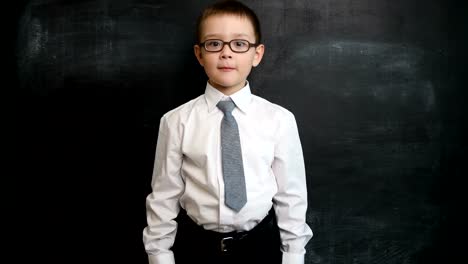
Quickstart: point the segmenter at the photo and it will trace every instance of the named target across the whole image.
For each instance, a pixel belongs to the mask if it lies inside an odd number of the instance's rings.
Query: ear
[[[261,44],[255,48],[255,54],[253,60],[253,64],[252,62],[253,67],[254,67],[258,66],[262,59],[264,54],[265,48],[266,47],[262,44]]]
[[[194,53],[200,65],[203,67],[204,65],[202,54],[201,47],[198,45],[194,45]]]

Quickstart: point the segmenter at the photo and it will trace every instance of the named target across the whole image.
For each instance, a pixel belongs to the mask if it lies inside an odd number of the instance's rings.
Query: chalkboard
[[[453,263],[463,250],[457,238],[464,238],[456,212],[463,191],[460,177],[464,175],[466,120],[463,108],[467,93],[462,87],[466,55],[466,9],[460,4],[438,0],[421,1],[369,0],[267,1],[245,1],[260,17],[267,51],[260,67],[254,69],[249,79],[255,93],[292,111],[298,122],[306,163],[309,205],[307,220],[315,235],[307,246],[306,263],[374,263],[378,264]],[[23,96],[21,135],[27,155],[23,158],[29,222],[34,256],[50,263],[63,263],[65,255],[85,263],[146,263],[141,232],[146,225],[145,198],[149,192],[159,118],[166,112],[204,92],[206,78],[193,54],[195,18],[210,1],[169,1],[123,0],[71,1],[30,0],[21,5],[16,17],[15,66],[19,90]],[[45,245],[40,242],[45,237],[57,242]]]

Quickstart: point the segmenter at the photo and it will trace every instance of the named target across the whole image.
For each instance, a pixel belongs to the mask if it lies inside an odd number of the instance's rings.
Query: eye
[[[222,43],[218,40],[210,40],[206,41],[205,45],[208,47],[219,47],[221,44]]]
[[[235,40],[234,43],[235,46],[239,48],[243,48],[247,46],[248,46],[248,45],[247,41],[243,40]]]

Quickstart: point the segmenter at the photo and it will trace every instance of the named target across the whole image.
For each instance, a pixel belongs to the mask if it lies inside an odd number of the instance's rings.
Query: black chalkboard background
[[[456,256],[464,259],[464,240],[467,236],[461,215],[464,211],[462,176],[466,176],[466,84],[467,10],[461,3],[438,0],[335,0],[299,1],[259,0],[245,2],[258,13],[262,22],[266,54],[260,67],[255,69],[249,79],[255,93],[289,109],[296,115],[305,154],[310,204],[306,219],[315,233],[307,248],[306,263],[374,263],[378,264],[455,263]],[[17,170],[20,187],[17,210],[24,235],[19,236],[19,261],[53,263],[146,263],[146,256],[142,242],[142,231],[145,226],[145,199],[149,192],[159,117],[167,111],[203,93],[206,77],[194,58],[192,50],[195,19],[203,7],[212,1],[169,1],[123,0],[69,1],[36,0],[19,2],[11,11],[14,45],[6,55],[11,58],[13,87],[20,100],[15,105],[17,151],[21,156]]]

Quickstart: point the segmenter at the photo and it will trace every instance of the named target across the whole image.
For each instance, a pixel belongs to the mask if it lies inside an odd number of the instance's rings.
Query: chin
[[[229,88],[233,87],[237,85],[237,83],[233,82],[213,81],[212,80],[212,85],[213,83],[220,87],[225,88]]]

